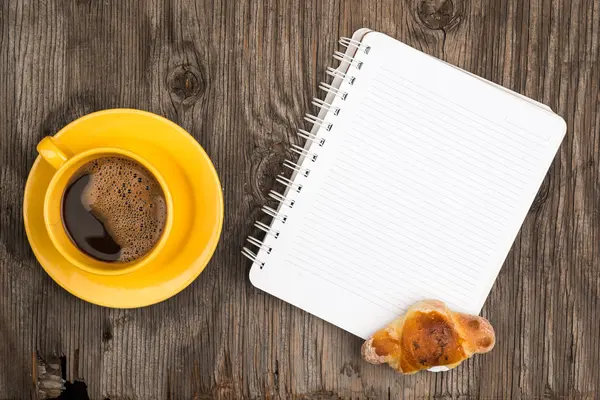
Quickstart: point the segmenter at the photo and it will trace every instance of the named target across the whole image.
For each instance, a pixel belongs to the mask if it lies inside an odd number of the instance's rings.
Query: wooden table
[[[60,394],[60,377],[80,381],[67,391],[86,393],[93,399],[303,398],[307,399],[370,398],[598,398],[600,387],[600,157],[600,2],[596,0],[446,0],[362,1],[94,0],[5,0],[0,3],[0,400]],[[338,39],[364,26],[387,33],[419,49],[545,103],[568,120],[568,133],[482,312],[496,327],[498,342],[492,354],[475,357],[449,373],[400,376],[387,367],[370,365],[360,360],[360,339],[252,287],[247,277],[249,265],[239,252],[284,158],[291,154],[289,145],[300,142],[294,133],[325,75]],[[192,134],[211,156],[222,180],[226,209],[223,235],[216,254],[203,274],[178,296],[154,306],[132,310],[105,309],[76,299],[54,283],[39,265],[29,248],[22,222],[22,193],[38,140],[92,110],[129,106],[151,111],[175,121]]]

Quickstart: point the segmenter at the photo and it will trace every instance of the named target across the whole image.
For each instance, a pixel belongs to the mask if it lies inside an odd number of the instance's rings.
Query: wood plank
[[[66,379],[85,379],[90,399],[229,398],[304,398],[308,399],[461,397],[486,398],[597,397],[600,381],[595,369],[600,362],[600,345],[597,339],[600,290],[600,112],[600,2],[593,0],[419,0],[387,1],[275,0],[230,2],[225,0],[49,1],[25,0],[0,3],[0,399],[34,397],[35,353],[48,361],[64,355]],[[294,133],[317,91],[339,36],[348,36],[363,25],[387,33],[416,48],[548,104],[568,121],[568,133],[482,312],[497,328],[498,346],[490,355],[475,357],[449,373],[401,377],[386,367],[369,365],[360,359],[361,340],[252,287],[247,278],[248,265],[238,253],[253,220],[263,218],[259,211],[292,144],[301,144]],[[223,182],[226,216],[221,243],[207,270],[181,294],[158,305],[136,310],[108,310],[82,302],[58,287],[39,266],[29,248],[21,219],[23,189],[38,140],[88,112],[113,107],[136,107],[163,115],[190,131],[212,158]]]

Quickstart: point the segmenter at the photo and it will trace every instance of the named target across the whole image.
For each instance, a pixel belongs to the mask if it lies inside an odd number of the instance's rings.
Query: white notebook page
[[[265,242],[273,251],[258,253],[265,266],[253,265],[250,278],[256,286],[365,339],[420,299],[438,298],[457,311],[478,314],[565,133],[564,120],[551,112],[415,50],[383,34],[371,32],[362,41],[372,48],[367,54],[358,51],[356,58],[364,63],[361,68],[350,67],[349,74],[356,77],[354,84],[343,83],[340,89],[348,93],[346,100],[336,99],[334,105],[341,109],[339,115],[328,114],[326,119],[334,125],[331,131],[319,131],[326,141],[322,146],[315,144],[308,149],[318,155],[316,161],[305,158],[302,165],[312,171],[308,177],[298,175],[294,181],[303,187],[300,192],[289,190],[288,197],[295,200],[293,209],[282,205],[280,213],[287,216],[285,223],[275,220],[271,230],[280,232],[278,237],[267,236]]]

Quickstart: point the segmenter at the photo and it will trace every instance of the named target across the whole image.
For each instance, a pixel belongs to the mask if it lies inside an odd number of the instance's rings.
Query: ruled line
[[[467,274],[457,277],[429,262],[429,264],[424,264],[410,260],[405,260],[413,263],[413,267],[420,267],[419,271],[419,275],[414,275],[409,271],[396,269],[398,265],[403,265],[397,260],[403,260],[404,251],[401,255],[390,253],[392,257],[382,257],[378,251],[374,251],[373,254],[367,257],[357,249],[356,242],[357,238],[353,236],[345,242],[342,243],[354,244],[354,246],[342,246],[332,249],[324,246],[324,241],[319,241],[314,238],[315,232],[304,229],[300,231],[305,235],[298,237],[301,239],[291,248],[304,247],[303,242],[307,242],[314,246],[309,249],[316,255],[327,258],[333,262],[338,263],[342,260],[348,261],[347,253],[352,255],[350,264],[359,261],[369,267],[369,273],[373,270],[383,273],[388,274],[388,277],[376,274],[389,282],[390,276],[401,280],[413,279],[426,286],[431,283],[421,279],[421,276],[429,276],[432,280],[441,276],[455,286],[463,289],[468,294],[477,281],[477,277]],[[365,244],[365,248],[373,250],[378,250],[381,246],[369,241],[364,241],[375,247],[369,247]],[[377,268],[375,262],[390,268],[385,269]],[[326,256],[320,250],[316,250],[315,247],[324,251]],[[415,290],[410,288],[406,288],[406,290]],[[455,289],[454,287],[451,292],[454,293]]]
[[[335,286],[343,289],[354,295],[363,299],[375,305],[383,308],[399,316],[401,310],[405,310],[414,303],[424,298],[441,298],[435,290],[427,294],[427,290],[422,290],[418,297],[413,299],[407,299],[406,303],[395,305],[386,300],[380,299],[384,304],[375,301],[373,297],[379,299],[378,296],[366,296],[362,293],[358,293],[351,289],[343,285],[340,285],[340,282],[345,282],[325,276],[307,267],[308,264],[295,262],[287,258],[286,262],[296,268],[307,272],[315,276],[320,279],[323,279]],[[451,296],[443,299],[449,307],[454,309],[468,306],[469,303],[456,301],[455,297]],[[389,307],[391,304],[392,308]]]
[[[369,297],[374,297],[394,308],[415,302],[417,298],[396,299],[388,295],[383,294],[378,291],[370,290],[362,286],[362,281],[355,279],[356,277],[339,273],[335,273],[330,270],[326,270],[316,267],[315,266],[314,262],[320,263],[314,257],[309,259],[310,262],[306,259],[290,253],[288,260],[292,258],[295,265],[312,271],[317,274],[324,274],[334,278],[338,282],[343,282],[354,289],[351,291],[356,294],[359,292],[364,292],[368,293]],[[396,300],[393,302],[389,300]],[[371,289],[375,289],[373,286]]]
[[[386,262],[386,258],[379,258],[378,254],[387,254],[388,260],[400,257],[390,249],[397,249],[400,244],[406,245],[405,248],[407,250],[400,254],[404,257],[408,256],[412,259],[411,262],[422,263],[420,264],[425,270],[430,269],[436,270],[436,273],[440,271],[445,272],[444,268],[447,268],[448,259],[443,260],[430,254],[431,260],[421,256],[421,252],[411,252],[411,245],[414,249],[414,243],[408,242],[400,242],[392,243],[376,235],[366,236],[364,234],[361,240],[372,245],[372,249],[378,250],[369,255],[383,263]],[[357,226],[343,226],[331,221],[332,220],[323,215],[314,213],[307,217],[307,221],[313,222],[314,224],[318,224],[320,219],[325,220],[332,225],[328,227],[327,233],[336,233],[337,236],[344,238],[351,242],[356,241],[356,235],[350,235],[349,232],[355,232],[359,234],[363,232],[357,231]],[[464,277],[474,281],[478,280],[478,275],[471,274],[467,271],[462,271]],[[471,270],[477,274],[482,273],[479,270],[475,271]],[[389,247],[383,247],[382,243],[387,244]],[[378,240],[378,243],[373,242],[374,238]],[[413,261],[415,259],[420,261]],[[337,251],[337,247],[334,249]]]
[[[324,257],[323,254],[314,254],[296,251],[291,251],[288,256],[300,262],[305,266],[309,266],[320,272],[324,272],[339,279],[347,282],[346,278],[352,278],[352,286],[357,288],[370,294],[377,293],[379,298],[389,303],[394,306],[405,303],[410,301],[413,293],[407,288],[401,286],[397,289],[404,289],[404,291],[394,291],[382,282],[388,283],[389,280],[376,281],[370,278],[363,273],[351,268],[346,265],[335,265],[339,269],[331,268],[323,262]],[[406,297],[398,297],[398,293],[405,293]]]
[[[424,147],[410,140],[406,140],[406,142],[412,143],[416,146],[405,146],[397,148],[397,152],[403,154],[407,150],[415,154],[432,163],[436,161],[442,160],[446,161],[444,168],[454,172],[460,177],[469,178],[478,177],[477,184],[492,190],[497,190],[489,184],[496,184],[502,189],[511,192],[514,196],[518,196],[522,193],[517,190],[522,191],[523,187],[491,173],[496,179],[491,179],[472,170],[469,170],[463,167],[463,171],[458,169],[462,161],[458,158],[449,158],[439,155],[434,155],[433,153],[425,154],[417,150]],[[371,145],[375,142],[385,146],[383,141],[375,136],[368,138]],[[391,142],[400,145],[401,143],[391,137],[387,137],[385,142]],[[385,128],[381,127],[379,128],[389,134],[398,133],[389,131]],[[500,184],[500,181],[503,181],[509,185]],[[355,124],[364,128],[362,123]],[[436,167],[436,164],[429,164],[433,167]],[[352,128],[356,133],[356,126]],[[513,189],[515,186],[518,190]]]
[[[437,200],[446,200],[452,203],[451,207],[456,207],[456,205],[464,201],[464,191],[461,192],[462,197],[456,192],[449,190],[442,191],[438,190],[441,185],[437,182],[428,182],[411,177],[407,168],[403,163],[403,168],[396,168],[394,172],[397,176],[392,176],[386,171],[391,171],[391,168],[381,168],[377,169],[377,175],[381,175],[388,179],[380,183],[374,179],[373,174],[367,176],[369,180],[370,184],[384,188],[389,185],[399,190],[403,190],[407,187],[423,196],[429,196],[433,197]],[[475,203],[471,202],[470,207],[486,212],[477,212],[477,216],[482,215],[487,219],[497,224],[504,225],[506,219],[506,215],[499,214],[497,210],[489,207],[489,202],[475,195],[481,202]],[[335,165],[332,169],[332,172],[339,168],[343,170],[351,176],[357,175],[360,173],[369,174],[355,167],[353,162],[348,162],[341,156]],[[349,158],[356,158],[347,154],[342,150],[351,151],[353,149],[343,146],[340,155]],[[405,186],[397,186],[395,182],[401,180],[409,181]],[[490,214],[502,219],[503,220],[491,218]],[[334,178],[330,176],[328,182],[334,181]],[[427,183],[434,184],[429,186]],[[461,206],[465,207],[462,203]]]
[[[449,119],[453,120],[455,119],[453,115],[422,101],[423,96],[414,97],[409,94],[404,90],[393,93],[388,91],[389,88],[383,85],[374,84],[373,87],[378,87],[378,91],[381,99],[381,93],[385,93],[387,102],[391,104],[399,104],[393,102],[392,99],[402,102],[402,104],[412,104],[414,108],[426,113],[430,118],[435,118],[459,129],[469,127],[471,132],[476,134],[480,140],[491,145],[496,145],[501,144],[508,148],[510,148],[514,151],[522,152],[522,149],[513,145],[512,142],[518,142],[514,137],[509,140],[502,140],[507,138],[506,132],[513,132],[507,127],[505,131],[499,132],[488,126],[480,125],[479,127],[464,121],[460,121],[460,126],[441,118],[440,115],[445,116]],[[536,143],[518,143],[525,148],[531,148],[535,146],[542,146]],[[490,131],[497,132],[501,136],[484,135]],[[415,103],[420,104],[430,109],[429,111],[423,109],[414,105]],[[404,100],[400,96],[408,98],[411,103]],[[533,153],[531,156],[539,160]]]
[[[448,103],[454,105],[458,108],[467,112],[468,114],[459,113],[457,110],[452,110],[465,117],[470,119],[474,116],[496,126],[504,131],[505,130],[512,132],[515,136],[522,137],[504,126],[493,120],[477,113],[476,113],[462,105],[457,103],[449,98],[445,97],[426,88],[414,82],[399,76],[394,71],[390,70],[382,65],[381,70],[388,73],[381,76],[386,76],[390,80],[398,82],[398,79],[411,84],[420,89],[419,95],[429,98],[423,95],[423,91],[429,93],[434,97],[443,100],[444,103]],[[538,139],[538,135],[532,135],[531,137]],[[439,102],[437,103],[441,105],[446,105]],[[432,99],[431,99],[433,101],[437,101]]]
[[[463,189],[459,198],[465,201],[465,195],[464,191],[468,191],[469,195],[483,202],[494,203],[496,207],[500,209],[506,213],[510,213],[510,208],[514,208],[514,206],[488,194],[485,198],[478,193],[482,192],[482,188],[465,181],[462,182],[452,182],[451,186],[455,187],[454,191]],[[354,146],[350,147],[342,145],[339,152],[348,156],[348,152],[354,153],[355,160],[368,161],[373,167],[378,166],[385,169],[387,163],[389,169],[398,170],[398,163],[395,164],[387,159],[382,153],[376,158],[365,159],[364,149],[358,149]],[[442,172],[434,170],[430,171],[423,167],[420,171],[420,175],[428,175],[430,178],[422,180],[421,185],[429,184],[439,182],[441,177],[447,175]],[[403,153],[404,161],[409,160],[415,162],[415,165],[419,165],[419,159],[409,156]],[[488,189],[493,193],[498,194],[497,190]],[[357,131],[348,131],[349,135],[355,132],[360,133]],[[434,175],[435,171],[439,175]],[[464,189],[468,188],[472,190]]]
[[[375,181],[375,177],[367,172],[356,169],[352,170],[346,162],[338,162],[331,170],[332,173],[341,172],[345,172],[363,180],[369,180],[368,187],[375,187],[381,190],[385,193],[389,193],[393,196],[399,196],[398,193],[407,193],[411,194],[411,198],[443,211],[441,215],[436,213],[441,218],[445,218],[451,216],[458,220],[469,223],[469,225],[461,227],[464,231],[469,232],[477,236],[489,235],[493,237],[494,233],[490,231],[490,227],[494,232],[500,232],[500,229],[494,225],[503,225],[503,223],[479,212],[474,212],[474,209],[470,210],[466,209],[464,205],[450,198],[445,194],[438,193],[430,190],[430,194],[424,193],[417,188],[428,188],[416,181],[412,180],[401,174],[397,174],[396,179],[394,179],[387,174],[379,170],[377,175],[384,175],[391,180],[385,181]],[[340,180],[331,177],[325,182],[326,186],[337,186],[336,182]],[[407,184],[399,187],[396,183],[405,183],[402,179],[410,180],[415,186]],[[433,193],[436,203],[429,200]],[[336,176],[342,176],[351,181],[350,177],[340,174]],[[489,220],[480,222],[478,219]],[[464,208],[458,211],[457,207]],[[490,239],[495,245],[496,241]],[[471,228],[476,229],[476,232],[470,229]],[[442,208],[441,201],[444,201]],[[387,197],[382,194],[378,193],[382,196]],[[486,210],[484,207],[479,208]]]
[[[393,274],[389,273],[385,276],[381,274],[389,271],[377,270],[375,273],[372,262],[361,265],[357,265],[353,268],[350,266],[355,264],[346,262],[342,265],[335,259],[327,253],[318,252],[312,249],[308,252],[306,246],[296,246],[289,254],[306,265],[309,264],[318,269],[337,276],[357,278],[357,283],[367,286],[379,292],[379,294],[394,300],[398,303],[402,304],[423,295],[423,291],[426,290],[442,295],[456,297],[460,297],[462,301],[469,301],[465,294],[472,290],[471,286],[466,286],[461,282],[452,282],[452,289],[445,287],[431,287],[430,283],[417,278],[417,276],[406,274]],[[414,281],[416,280],[422,285],[419,290],[415,290]],[[462,292],[456,289],[461,288]],[[324,262],[324,260],[329,260],[329,262]],[[361,286],[354,285],[363,289]],[[316,245],[315,242],[309,242]]]
[[[398,308],[392,304],[392,307],[390,307],[390,303],[384,300],[385,305],[379,303],[374,301],[372,297],[367,297],[348,288],[342,285],[340,285],[340,281],[337,279],[332,279],[317,273],[307,267],[294,262],[288,259],[287,262],[297,268],[312,274],[316,276],[320,279],[323,279],[334,285],[343,289],[369,302],[385,309],[399,316]]]
[[[523,176],[523,169],[531,171],[531,163],[521,158],[516,157],[507,152],[500,152],[496,151],[497,147],[485,143],[486,147],[479,145],[468,136],[463,136],[463,130],[455,130],[433,122],[429,119],[419,119],[411,118],[412,112],[401,107],[397,107],[401,112],[387,108],[387,113],[382,113],[380,108],[386,107],[387,103],[381,103],[380,99],[372,96],[366,96],[362,112],[373,118],[369,120],[370,124],[385,128],[389,128],[392,124],[388,123],[384,125],[380,123],[389,120],[395,122],[394,126],[401,127],[403,131],[407,128],[411,128],[413,132],[420,135],[419,140],[434,145],[440,142],[452,147],[452,149],[461,154],[467,153],[465,149],[469,151],[470,156],[483,159],[482,163],[487,160],[491,159],[521,176]],[[460,147],[453,147],[454,141],[460,144]],[[433,125],[438,130],[424,124]],[[452,133],[452,138],[445,133]],[[411,121],[416,124],[414,125],[406,121]],[[378,106],[374,107],[370,102]],[[363,119],[357,119],[358,123]],[[373,130],[370,126],[368,130]]]
[[[473,255],[469,254],[470,257],[459,254],[443,246],[438,242],[432,242],[425,237],[407,229],[406,233],[395,231],[394,236],[388,235],[381,235],[379,231],[370,233],[370,235],[389,246],[397,246],[400,241],[411,246],[410,252],[417,248],[428,255],[427,257],[432,258],[443,264],[452,261],[460,264],[465,268],[476,274],[480,272],[481,266],[486,264],[486,261],[482,261],[476,262],[472,259]],[[341,213],[346,220],[341,226],[337,221],[331,218],[330,213],[314,213],[339,229],[342,234],[344,230],[352,227],[356,230],[361,228],[363,229],[373,227],[368,223],[374,221],[364,217],[349,219],[353,217],[348,214]],[[325,205],[321,203],[321,210],[326,209]],[[355,225],[358,221],[363,225]],[[424,261],[429,262],[425,257]],[[407,234],[411,234],[410,238]],[[393,239],[393,241],[388,240]]]
[[[394,231],[394,239],[402,238],[412,245],[419,246],[432,252],[428,255],[434,258],[441,262],[455,261],[460,263],[474,272],[480,272],[480,266],[470,259],[456,252],[441,245],[438,241],[432,242],[426,238],[411,230],[411,234],[425,241],[419,241],[414,238],[409,238],[402,232]],[[343,212],[339,209],[333,209],[329,204],[323,203],[317,198],[316,204],[321,207],[316,207],[317,210],[329,209],[331,211],[335,211],[345,217],[344,225],[337,225],[338,221],[331,219],[330,213],[322,213],[318,216],[323,219],[328,220],[330,224],[336,225],[346,230],[348,226],[352,226],[360,228],[372,227],[368,222],[373,222],[368,217],[357,213],[353,215],[348,213]],[[374,230],[369,233],[380,238],[380,240],[386,242],[385,237],[382,238],[378,231]],[[488,261],[469,253],[467,253],[473,257],[480,258],[483,264]],[[437,254],[443,252],[444,259],[437,258]],[[359,226],[354,224],[358,221],[362,221],[363,225]],[[387,242],[389,246],[394,246],[394,243]],[[403,226],[408,230],[410,229],[408,226]],[[439,248],[431,247],[432,246],[439,246]],[[452,256],[458,256],[458,258]]]
[[[521,135],[521,137],[537,137],[539,134],[524,127],[520,125],[518,125],[510,119],[510,116],[505,116],[505,121],[510,125],[531,136],[525,136]],[[544,142],[543,145],[547,145],[547,143],[550,139],[552,137],[548,136],[544,136],[545,144]]]
[[[334,187],[340,191],[351,196],[357,194],[357,192],[370,199],[376,201],[386,197],[386,200],[394,200],[388,198],[384,194],[376,193],[377,199],[367,193],[355,189],[355,192],[352,192],[347,189],[347,185],[341,185],[342,182],[333,182],[327,186],[327,191]],[[423,218],[415,219],[414,223],[422,223],[434,229],[439,229],[441,226],[435,226],[427,221],[433,219],[422,213],[414,207],[409,207],[403,202],[403,206],[407,208],[417,215]],[[381,204],[380,205],[388,206],[384,208],[407,215],[410,219],[411,216],[401,211],[398,211],[398,208],[392,208],[391,204],[393,202]],[[469,236],[470,241],[473,240],[489,250],[491,248],[489,244],[480,242],[476,237],[482,235],[478,234],[475,238]],[[446,224],[439,224],[450,231],[463,236],[465,233],[456,230],[452,227]],[[446,221],[450,223],[445,216],[432,212],[432,215],[436,215],[435,222]],[[349,202],[356,204],[351,198],[345,198],[343,202]],[[396,199],[402,199],[408,201],[411,200],[400,196],[396,196]],[[348,179],[346,176],[341,179]],[[371,184],[369,188],[373,188]],[[486,234],[490,234],[488,231]]]

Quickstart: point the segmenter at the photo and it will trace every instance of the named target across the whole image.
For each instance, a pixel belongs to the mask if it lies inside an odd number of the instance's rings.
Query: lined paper
[[[503,89],[498,88],[415,50],[382,34],[369,32],[364,41],[373,49],[367,54],[356,54],[365,64],[360,70],[352,67],[347,71],[356,77],[354,86],[344,83],[340,89],[349,92],[347,102],[336,99],[334,104],[342,110],[339,116],[328,115],[326,119],[335,126],[330,132],[317,132],[327,140],[323,148],[309,147],[319,154],[318,161],[303,160],[303,167],[312,169],[309,177],[295,177],[303,186],[302,193],[289,191],[298,207],[279,210],[288,216],[286,224],[275,222],[281,238],[268,239],[272,254],[258,254],[266,261],[263,270],[253,267],[251,278],[255,285],[364,338],[402,313],[413,303],[428,298],[442,299],[453,309],[475,314],[479,312],[564,135],[564,124],[556,115]]]

